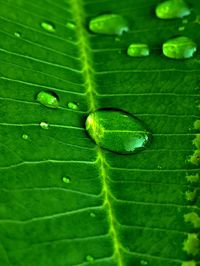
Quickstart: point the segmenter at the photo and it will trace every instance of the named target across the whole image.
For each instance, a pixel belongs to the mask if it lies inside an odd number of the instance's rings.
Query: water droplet
[[[54,108],[58,108],[59,104],[58,98],[56,94],[52,92],[46,91],[42,91],[38,93],[37,97],[37,101],[39,102],[43,105],[47,107]]]
[[[134,43],[130,45],[129,46],[127,52],[128,55],[132,57],[144,57],[149,55],[150,53],[150,52],[149,48],[147,44]]]
[[[21,37],[21,33],[19,32],[15,32],[14,35],[15,37],[20,38]]]
[[[142,265],[148,265],[148,262],[144,260],[141,260],[140,263]]]
[[[193,57],[194,54],[197,50],[197,46],[195,42],[189,38],[188,37],[180,36],[182,37],[178,37],[169,40],[163,44],[163,53],[166,57],[174,59],[185,59]]]
[[[188,23],[188,19],[183,19],[182,22],[183,24],[187,24]]]
[[[66,25],[67,28],[71,30],[73,30],[77,27],[76,26],[75,24],[71,22],[67,22]]]
[[[94,258],[92,256],[88,255],[87,254],[86,259],[88,262],[93,262],[94,260]]]
[[[122,154],[130,154],[135,152],[145,147],[150,138],[150,133],[146,131],[142,122],[132,115],[125,112],[118,110],[105,109],[101,110],[98,110],[94,112],[89,114],[86,120],[86,129],[91,138],[101,147],[114,152]]]
[[[23,134],[22,137],[24,140],[28,140],[29,136],[27,134]]]
[[[44,129],[48,129],[49,127],[48,123],[44,122],[41,122],[40,125],[41,128]]]
[[[170,19],[181,18],[187,16],[191,14],[191,11],[187,4],[186,4],[184,0],[169,0],[162,2],[156,6],[156,16],[161,19]]]
[[[68,108],[72,110],[77,110],[78,108],[78,104],[75,102],[69,102],[68,104]]]
[[[90,217],[95,218],[96,216],[96,214],[92,212],[90,213]]]
[[[119,37],[115,37],[115,41],[118,42],[120,41],[120,38]]]
[[[41,23],[41,27],[45,30],[52,33],[55,32],[55,27],[53,23],[48,21],[45,21]]]
[[[181,26],[177,29],[180,31],[184,31],[185,29],[185,27],[183,26]]]
[[[71,182],[70,178],[64,177],[62,179],[64,183],[69,184]]]
[[[126,20],[121,15],[115,14],[104,14],[92,19],[91,20],[89,24],[89,28],[92,32],[101,34],[112,35],[122,35],[123,33],[128,31],[128,24]]]

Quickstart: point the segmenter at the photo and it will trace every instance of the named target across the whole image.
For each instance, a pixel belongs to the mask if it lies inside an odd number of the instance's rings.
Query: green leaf
[[[198,110],[199,90],[200,55],[198,50],[193,58],[185,60],[171,60],[162,55],[162,44],[180,33],[199,44],[200,10],[200,2],[193,0],[186,1],[193,9],[192,14],[185,20],[177,19],[168,21],[155,18],[155,6],[162,1],[127,0],[123,1],[106,0],[31,0],[0,0],[0,18],[1,22],[0,39],[0,100],[1,104],[0,127],[1,139],[0,164],[0,266],[85,266],[89,265],[102,266],[136,266],[140,265],[159,266],[198,266],[200,260],[198,227],[199,215],[199,141],[194,141],[197,131]],[[100,108],[110,108],[121,109],[141,119],[153,135],[152,143],[144,150],[132,155],[121,155],[98,148],[85,132],[85,121],[88,113]],[[109,12],[123,16],[129,23],[130,30],[119,37],[96,35],[88,30],[88,22],[97,16]],[[145,43],[149,45],[152,54],[144,58],[135,58],[127,56],[127,48],[132,43]],[[41,105],[37,100],[37,95],[42,91],[50,91],[58,96],[59,108],[54,109]],[[188,201],[186,194],[195,191],[195,198]],[[69,108],[69,103],[77,103],[78,109]],[[45,129],[40,125],[47,125]]]

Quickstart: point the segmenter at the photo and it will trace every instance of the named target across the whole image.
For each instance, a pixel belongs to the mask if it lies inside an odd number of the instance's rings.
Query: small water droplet
[[[177,29],[180,31],[184,31],[185,29],[185,27],[183,26],[181,26]]]
[[[20,38],[21,37],[21,33],[19,32],[15,32],[14,35],[15,37]]]
[[[67,28],[71,30],[74,30],[76,27],[75,23],[69,22],[67,22],[66,25]]]
[[[104,110],[98,110],[94,112],[89,114],[86,120],[86,129],[90,137],[101,147],[114,152],[122,154],[129,154],[134,153],[139,150],[144,148],[148,142],[150,138],[150,133],[146,131],[142,122],[135,117],[120,110],[102,109]]]
[[[115,37],[115,41],[118,42],[120,41],[120,38],[119,37]]]
[[[142,57],[149,56],[150,52],[149,48],[147,44],[133,43],[134,44],[130,44],[127,51],[127,54],[132,57]]]
[[[95,218],[96,216],[96,214],[92,212],[90,213],[90,217]]]
[[[59,107],[59,103],[57,95],[55,93],[47,91],[42,91],[38,93],[37,97],[37,101],[43,105],[47,107],[53,108],[57,108]]]
[[[49,127],[48,123],[44,122],[41,122],[40,125],[41,128],[44,129],[48,129]]]
[[[78,108],[78,103],[74,102],[69,102],[68,104],[68,108],[72,110],[77,110]]]
[[[182,37],[178,37],[169,40],[163,44],[163,53],[166,57],[174,59],[185,59],[193,57],[194,54],[197,50],[197,46],[195,42],[189,38],[188,37],[180,36]]]
[[[55,27],[53,23],[48,21],[45,21],[41,23],[41,27],[45,30],[52,33],[55,32]]]
[[[64,183],[69,184],[71,182],[70,178],[64,177],[62,179]]]
[[[23,134],[22,137],[24,140],[28,140],[29,136],[27,134]]]
[[[191,14],[191,11],[187,4],[186,4],[184,0],[169,0],[162,2],[156,6],[156,16],[161,19],[170,19],[181,18],[187,16]]]
[[[92,32],[101,34],[112,35],[121,35],[124,33],[122,32],[127,32],[129,28],[128,29],[128,24],[125,18],[120,15],[116,14],[104,14],[92,19],[91,20],[89,23],[89,28]]]
[[[144,265],[148,265],[148,262],[144,260],[142,260],[141,259],[140,264],[144,266]]]
[[[187,24],[188,23],[188,19],[183,19],[182,22],[183,24]]]
[[[86,259],[88,262],[93,262],[94,260],[94,258],[92,256],[88,255],[87,254]]]

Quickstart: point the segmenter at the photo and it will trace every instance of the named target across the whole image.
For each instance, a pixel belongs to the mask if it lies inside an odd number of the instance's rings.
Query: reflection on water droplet
[[[163,44],[163,53],[166,57],[174,59],[185,59],[193,57],[194,54],[197,50],[197,46],[195,42],[189,38],[187,37],[185,37],[181,36],[183,37],[178,37],[169,40]]]
[[[67,22],[66,25],[67,28],[71,30],[73,30],[77,27],[76,26],[75,24],[71,22]]]
[[[49,127],[48,123],[44,122],[41,122],[40,125],[41,128],[44,129],[48,129]]]
[[[24,140],[28,140],[29,136],[27,134],[23,134],[22,137]]]
[[[88,255],[87,254],[86,259],[88,262],[93,262],[94,260],[94,258],[92,256]]]
[[[177,29],[180,31],[184,31],[186,29],[184,28],[186,27],[182,26]]]
[[[55,27],[53,23],[48,21],[45,21],[41,23],[41,27],[45,30],[52,33],[55,32]]]
[[[186,4],[184,0],[169,0],[162,2],[156,6],[156,16],[161,19],[170,19],[181,18],[185,16],[187,16],[191,14],[191,11],[187,4]]]
[[[90,137],[101,147],[114,152],[122,154],[130,154],[135,152],[144,148],[148,142],[150,138],[150,133],[146,131],[142,122],[135,117],[120,110],[102,109],[89,114],[86,120],[86,129]]]
[[[115,37],[115,41],[118,42],[120,41],[120,38],[119,37]]]
[[[96,216],[96,214],[92,212],[90,213],[90,217],[95,218]]]
[[[150,52],[149,48],[147,44],[134,43],[130,45],[129,46],[127,52],[128,55],[132,57],[142,57],[149,56]]]
[[[68,108],[72,110],[77,110],[78,108],[78,104],[75,102],[69,102],[68,104]]]
[[[112,35],[122,35],[123,33],[128,31],[128,24],[126,20],[121,15],[113,14],[104,14],[92,19],[91,20],[89,23],[89,28],[92,32],[101,34]]]
[[[15,37],[20,38],[21,37],[21,33],[19,32],[15,32],[14,35]]]
[[[42,91],[38,93],[37,97],[37,101],[43,105],[47,107],[53,108],[57,108],[59,107],[59,103],[57,95],[55,93],[47,91]]]
[[[71,180],[69,178],[65,177],[62,178],[63,182],[67,184],[71,182]]]

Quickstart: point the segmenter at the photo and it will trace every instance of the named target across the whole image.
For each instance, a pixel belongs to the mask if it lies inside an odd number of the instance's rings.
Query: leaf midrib
[[[83,5],[82,0],[70,0],[71,7],[73,16],[76,23],[76,31],[78,42],[79,51],[82,64],[82,71],[84,80],[85,90],[88,101],[89,111],[92,112],[96,110],[96,102],[95,98],[96,92],[95,87],[96,89],[95,79],[93,73],[92,62],[92,58],[90,50],[90,45],[89,41],[88,34],[84,26],[85,24],[85,14]],[[103,205],[107,210],[107,217],[109,225],[109,233],[112,239],[113,243],[114,254],[116,257],[118,266],[123,266],[124,264],[122,259],[122,255],[120,250],[121,244],[119,240],[117,231],[115,223],[115,218],[112,205],[110,198],[110,191],[108,181],[108,168],[109,166],[103,153],[102,149],[99,146],[97,149],[97,158],[99,170],[99,174],[102,181],[102,187]]]

